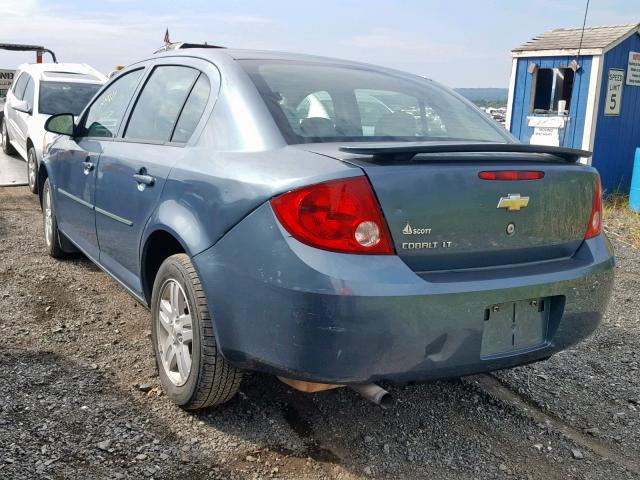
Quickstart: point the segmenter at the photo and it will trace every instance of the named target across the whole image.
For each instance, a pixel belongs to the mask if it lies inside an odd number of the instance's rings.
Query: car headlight
[[[55,136],[51,135],[47,133],[48,134],[45,134],[43,138],[42,151],[42,157],[46,156],[48,153],[51,145],[55,139]]]

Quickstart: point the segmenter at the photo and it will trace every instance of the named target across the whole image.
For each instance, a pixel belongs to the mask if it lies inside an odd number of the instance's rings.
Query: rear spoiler
[[[370,146],[343,146],[338,149],[343,152],[353,154],[370,155],[379,160],[397,159],[406,161],[410,160],[417,154],[466,153],[519,153],[552,155],[561,159],[568,163],[576,163],[581,158],[588,158],[592,156],[592,152],[584,150],[561,147],[512,143],[490,143],[430,143],[420,144],[412,143],[407,145],[397,144],[382,144]]]

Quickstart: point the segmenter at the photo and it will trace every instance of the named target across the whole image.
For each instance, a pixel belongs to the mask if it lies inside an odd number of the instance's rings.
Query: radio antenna
[[[584,35],[589,7],[589,4],[590,0],[587,0],[586,5],[583,22],[582,30],[577,54],[576,59],[578,59],[580,55],[583,42]]]

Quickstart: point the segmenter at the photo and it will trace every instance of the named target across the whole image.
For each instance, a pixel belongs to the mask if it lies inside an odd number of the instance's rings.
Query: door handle
[[[133,176],[136,181],[140,184],[144,184],[152,187],[155,181],[154,177],[151,176],[146,174],[134,174]]]
[[[83,171],[85,175],[87,175],[94,169],[95,165],[93,162],[88,161],[88,158],[82,163],[83,167]]]
[[[155,182],[155,178],[152,176],[147,174],[147,172],[145,168],[141,168],[138,173],[133,175],[133,177],[139,185],[142,185],[153,186]]]

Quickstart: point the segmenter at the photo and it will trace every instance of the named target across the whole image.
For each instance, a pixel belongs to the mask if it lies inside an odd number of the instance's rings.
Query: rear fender
[[[168,199],[160,203],[149,220],[144,230],[139,248],[139,271],[144,275],[144,265],[146,261],[146,247],[151,236],[156,232],[163,231],[174,237],[181,246],[183,251],[191,258],[204,250],[213,243],[213,239],[207,234],[207,230],[200,222],[197,215],[195,215],[185,206],[172,199]],[[200,278],[204,284],[203,274],[194,260],[194,267]],[[146,294],[149,308],[151,308],[151,289]],[[216,336],[216,342],[218,342],[217,330],[215,322],[211,322]],[[143,284],[147,281],[142,277]]]
[[[162,230],[170,234],[181,244],[184,251],[191,257],[202,251],[211,245],[212,241],[207,234],[206,228],[200,223],[199,218],[183,205],[172,199],[168,199],[160,203],[147,223],[141,239],[140,250],[140,257],[142,256],[143,250],[151,234],[159,230]]]

